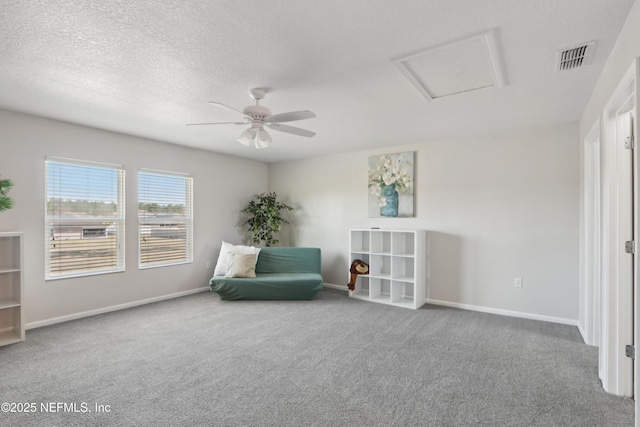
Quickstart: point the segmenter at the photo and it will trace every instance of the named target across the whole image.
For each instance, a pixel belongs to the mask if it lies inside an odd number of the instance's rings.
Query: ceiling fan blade
[[[270,123],[265,125],[271,129],[300,136],[307,137],[313,137],[316,133],[311,131],[291,126],[274,123]]]
[[[213,125],[230,124],[241,125],[245,125],[248,123],[246,122],[213,122],[209,123],[195,123],[185,124],[185,126],[192,126],[209,125]]]
[[[276,123],[294,121],[308,119],[317,117],[314,113],[308,110],[302,110],[304,111],[299,111],[283,113],[272,115],[265,118],[264,123]]]
[[[235,109],[224,104],[212,101],[209,101],[210,104],[226,111],[236,114],[241,114],[242,116],[246,116],[243,112]]]

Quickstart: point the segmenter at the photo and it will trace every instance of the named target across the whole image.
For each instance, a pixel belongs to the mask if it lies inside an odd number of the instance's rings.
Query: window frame
[[[138,269],[142,270],[147,269],[187,264],[193,263],[193,240],[194,218],[193,198],[194,180],[191,174],[169,171],[145,168],[139,168],[137,178],[137,201],[136,205],[138,209],[137,220],[137,225]],[[155,219],[141,215],[142,212],[139,207],[142,202],[141,198],[142,194],[141,187],[141,174],[184,179],[185,181],[185,207],[187,211],[187,215],[166,216],[161,219]],[[175,222],[185,223],[186,227],[185,234],[185,256],[184,260],[175,261],[159,262],[151,264],[143,264],[143,254],[141,241],[143,223],[150,223],[161,224]]]
[[[126,220],[125,211],[125,170],[123,165],[58,157],[46,156],[45,161],[44,224],[45,252],[45,281],[52,281],[56,280],[124,272],[126,267],[125,236]],[[117,215],[113,217],[101,216],[80,218],[61,215],[50,215],[48,211],[50,182],[50,170],[48,166],[52,163],[116,170],[116,209]],[[102,222],[116,223],[115,244],[116,253],[115,258],[115,267],[111,268],[82,270],[70,273],[52,274],[51,241],[51,230],[57,224],[76,224],[80,226],[87,223],[99,223]],[[105,236],[107,233],[108,225],[105,229]],[[81,235],[84,237],[84,228]]]

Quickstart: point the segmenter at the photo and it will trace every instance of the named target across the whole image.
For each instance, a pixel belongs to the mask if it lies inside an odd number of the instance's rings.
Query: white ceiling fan
[[[238,138],[239,142],[248,147],[253,142],[256,148],[265,148],[269,146],[272,141],[270,134],[265,130],[265,126],[271,129],[296,135],[306,137],[313,137],[315,132],[310,131],[296,127],[280,124],[281,123],[307,119],[317,117],[314,113],[308,110],[290,112],[272,115],[271,111],[266,107],[259,105],[259,101],[265,97],[266,92],[264,89],[256,88],[250,90],[250,96],[256,100],[256,104],[247,107],[240,111],[226,105],[216,102],[209,102],[214,106],[243,116],[243,121],[231,122],[195,123],[185,125],[189,126],[212,125],[226,124],[249,125],[249,128],[244,131]]]

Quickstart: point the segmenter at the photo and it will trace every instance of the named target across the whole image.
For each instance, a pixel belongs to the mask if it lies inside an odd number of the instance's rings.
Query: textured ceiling
[[[100,1],[71,0],[45,1],[4,0],[0,2],[0,108],[37,115],[158,140],[271,162],[377,147],[420,142],[439,137],[510,130],[578,120],[594,84],[634,0],[403,0],[395,2],[384,0],[262,0],[122,0]],[[493,87],[454,95],[428,102],[408,83],[393,64],[392,60],[487,31],[493,30],[505,80],[504,88]],[[276,113],[309,109],[319,117],[290,124],[318,132],[312,139],[271,131],[274,143],[266,150],[243,147],[235,140],[243,129],[239,126],[184,127],[185,123],[235,120],[236,116],[207,104],[213,100],[240,109],[253,103],[247,91],[254,86],[269,89],[263,104]],[[556,50],[593,40],[597,41],[589,66],[555,74]]]

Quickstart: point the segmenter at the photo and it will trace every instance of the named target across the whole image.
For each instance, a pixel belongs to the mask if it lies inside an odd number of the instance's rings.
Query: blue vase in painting
[[[386,205],[380,207],[380,215],[386,217],[398,217],[398,193],[395,188],[395,184],[391,184],[382,188],[381,196],[386,200]]]

